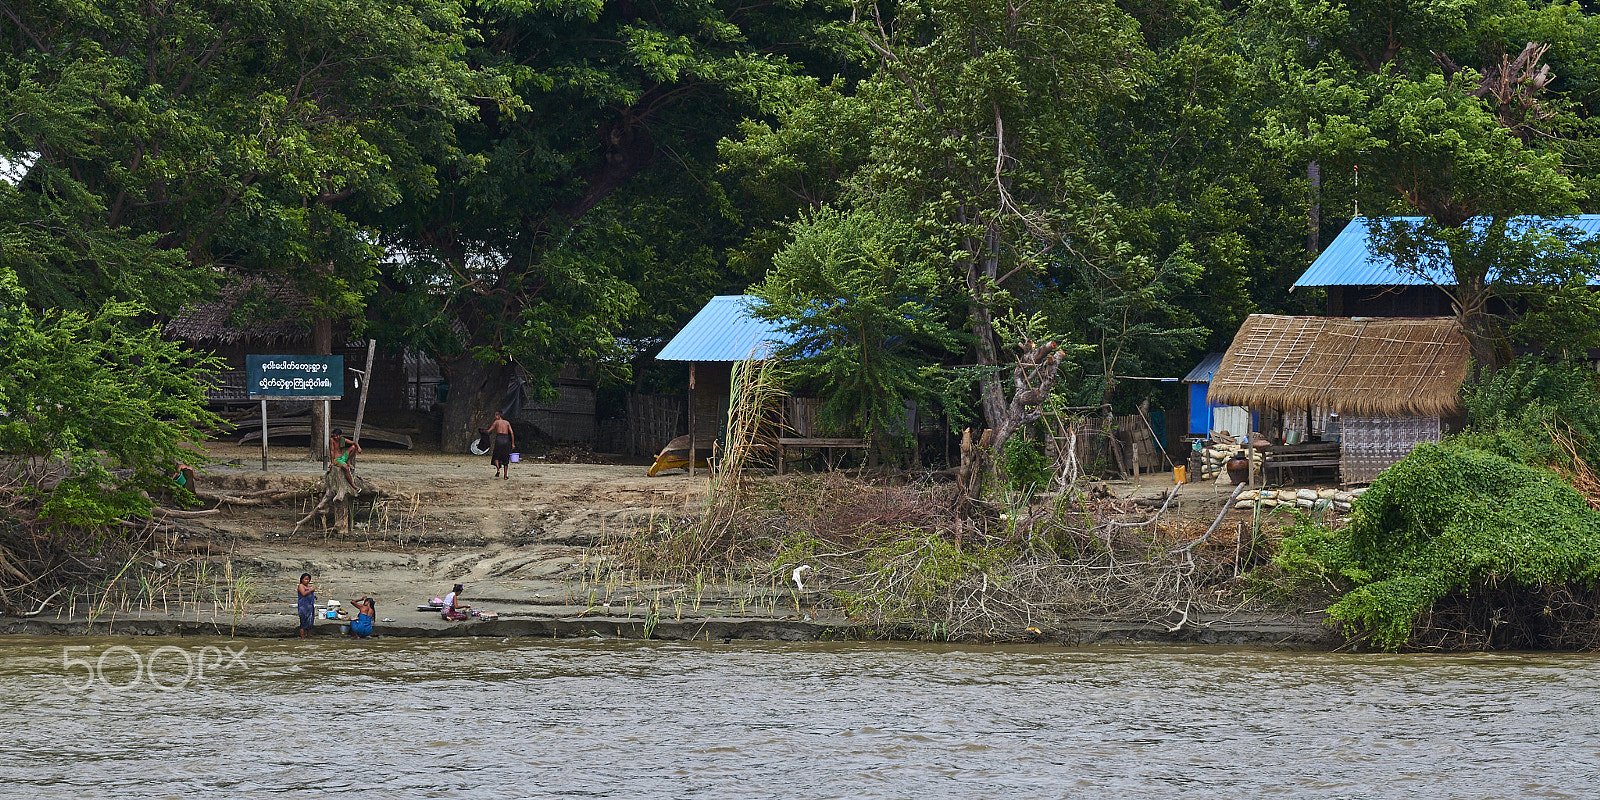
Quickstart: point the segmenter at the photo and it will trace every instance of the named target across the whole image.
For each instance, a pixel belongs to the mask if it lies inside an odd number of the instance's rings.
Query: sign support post
[[[326,399],[322,400],[323,406],[323,412],[322,416],[323,426],[322,435],[325,446],[331,439],[330,421],[331,411],[331,402]],[[325,469],[330,466],[332,461],[331,449],[325,448],[325,459],[324,463]]]
[[[262,449],[261,455],[262,461],[262,471],[267,471],[268,467],[268,416],[267,401],[264,397],[261,401],[261,407],[262,437],[261,435]]]

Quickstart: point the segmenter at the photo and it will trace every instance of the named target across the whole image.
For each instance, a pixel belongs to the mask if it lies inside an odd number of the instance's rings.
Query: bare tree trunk
[[[1320,199],[1321,179],[1320,166],[1318,162],[1312,160],[1307,167],[1307,177],[1309,186],[1308,229],[1307,250],[1313,254],[1320,253]]]
[[[320,401],[312,401],[311,414],[311,433],[308,438],[309,442],[309,457],[325,461],[328,457],[328,441],[320,435],[325,426],[325,404]],[[312,340],[313,355],[331,355],[332,339],[332,319],[325,317],[318,317],[313,321]]]
[[[1514,357],[1498,320],[1487,309],[1490,298],[1490,291],[1481,285],[1457,287],[1456,308],[1457,320],[1466,336],[1474,364],[1475,376],[1493,375],[1502,366]]]
[[[999,367],[999,352],[993,327],[992,304],[995,282],[998,276],[999,248],[998,229],[994,223],[988,223],[983,244],[969,238],[966,242],[969,254],[967,276],[969,296],[969,315],[976,342],[976,363],[980,366]],[[997,428],[1005,417],[1006,407],[1002,376],[995,369],[982,378],[981,389],[982,403],[987,427]],[[964,209],[957,215],[962,225],[969,222]]]
[[[1002,413],[1000,424],[994,428],[993,450],[998,454],[1013,434],[1042,418],[1044,406],[1052,390],[1063,357],[1053,341],[1038,346],[1031,342],[1024,342],[1025,349],[1014,368],[1012,400]]]
[[[470,445],[478,436],[478,428],[487,425],[494,411],[499,410],[508,379],[506,366],[502,364],[485,364],[468,355],[439,361],[440,367],[451,388],[445,404],[440,436],[441,451],[453,453],[468,452]]]

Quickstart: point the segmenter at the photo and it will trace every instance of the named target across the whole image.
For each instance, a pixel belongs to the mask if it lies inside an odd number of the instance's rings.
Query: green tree
[[[108,300],[135,303],[161,315],[203,298],[228,274],[250,273],[294,285],[309,299],[304,311],[314,353],[330,353],[335,320],[361,328],[380,253],[377,234],[361,220],[405,194],[426,195],[437,185],[428,156],[455,153],[452,124],[477,115],[479,106],[512,105],[501,77],[470,68],[464,59],[464,9],[450,0],[270,0],[264,3],[215,0],[179,3],[78,1],[9,4],[0,22],[0,110],[6,121],[0,136],[0,155],[35,152],[39,158],[0,211],[44,245],[1,252],[37,307],[92,311]]]
[[[535,392],[547,391],[563,366],[591,361],[625,372],[629,353],[617,337],[625,331],[645,340],[656,325],[684,319],[708,295],[727,286],[717,242],[739,240],[736,215],[715,179],[715,145],[749,115],[760,112],[839,11],[823,3],[752,5],[730,2],[482,3],[476,7],[478,42],[467,54],[472,63],[508,76],[522,109],[485,108],[477,122],[455,126],[459,150],[434,163],[442,182],[439,193],[416,193],[376,218],[385,244],[396,254],[380,276],[385,331],[438,356],[451,386],[442,435],[446,449],[464,449],[482,415],[496,406],[517,365],[525,371]]]
[[[370,233],[350,218],[360,207],[393,204],[404,190],[430,190],[435,176],[419,154],[449,146],[449,124],[476,115],[475,101],[493,105],[503,94],[492,74],[472,71],[460,60],[463,32],[460,6],[436,0],[398,2],[274,0],[265,4],[212,0],[174,5],[82,1],[9,4],[0,24],[0,85],[5,85],[0,155],[39,154],[7,208],[9,221],[37,232],[38,250],[8,250],[4,255],[38,306],[91,309],[107,298],[139,303],[165,314],[210,290],[219,266],[296,280],[305,288],[319,317],[358,317],[377,254]]]
[[[1297,161],[1321,161],[1339,174],[1362,175],[1362,200],[1373,214],[1417,213],[1428,222],[1409,231],[1392,225],[1378,232],[1389,237],[1388,250],[1402,269],[1414,268],[1428,253],[1448,254],[1442,265],[1424,272],[1449,290],[1479,366],[1492,372],[1509,354],[1506,336],[1492,309],[1509,273],[1492,255],[1506,250],[1507,219],[1519,214],[1565,214],[1581,209],[1594,149],[1587,105],[1594,89],[1593,41],[1597,22],[1573,5],[1500,0],[1323,3],[1298,0],[1271,0],[1257,5],[1258,21],[1274,34],[1261,39],[1263,60],[1275,69],[1285,97],[1269,127],[1268,139]],[[1576,73],[1571,92],[1557,92],[1546,56]]]
[[[825,207],[789,225],[792,238],[774,258],[772,271],[750,291],[764,303],[752,310],[761,318],[782,323],[791,339],[780,355],[796,364],[796,377],[816,382],[821,390],[823,423],[867,435],[879,457],[890,458],[914,433],[905,426],[905,401],[937,398],[942,380],[936,360],[964,344],[939,301],[949,294],[948,278],[897,208],[860,208],[847,212]]]
[[[11,458],[7,474],[26,481],[42,500],[42,513],[54,523],[79,529],[104,529],[131,515],[148,515],[152,503],[143,490],[157,490],[179,462],[197,459],[189,446],[204,439],[204,429],[221,421],[204,409],[211,371],[220,365],[213,359],[197,358],[161,338],[159,329],[136,321],[142,310],[134,304],[110,302],[92,314],[72,310],[40,312],[28,306],[15,275],[0,267],[0,362],[8,365],[0,374],[0,452]]]
[[[857,30],[877,56],[877,71],[858,92],[888,123],[876,139],[871,162],[856,178],[857,191],[866,196],[905,192],[918,212],[916,224],[964,287],[978,365],[997,368],[1008,344],[997,341],[993,319],[1014,301],[1007,288],[1042,267],[1050,253],[1069,244],[1094,217],[1076,212],[1096,202],[1099,194],[1086,178],[1087,123],[1100,102],[1133,91],[1139,79],[1137,67],[1147,57],[1132,19],[1108,2],[1053,2],[1020,5],[984,0],[942,0],[924,5],[862,5]],[[982,384],[982,405],[989,424],[997,427],[1007,407],[1001,375],[992,370]]]

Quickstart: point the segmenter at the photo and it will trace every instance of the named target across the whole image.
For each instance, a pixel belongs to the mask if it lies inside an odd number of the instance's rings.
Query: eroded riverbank
[[[566,616],[503,616],[493,621],[445,622],[436,615],[419,612],[373,625],[377,638],[580,638],[714,642],[730,640],[807,642],[910,638],[918,633],[908,629],[902,636],[853,622],[841,615],[765,617],[755,616],[691,616],[681,619],[652,619],[647,616],[580,615]],[[1070,646],[1142,644],[1160,646],[1190,644],[1299,649],[1334,649],[1344,640],[1319,615],[1195,614],[1179,625],[1163,620],[1140,622],[1112,619],[1082,619],[1030,636],[1036,642]],[[297,638],[299,625],[294,614],[244,614],[238,621],[225,617],[179,618],[158,613],[141,612],[123,615],[106,615],[95,619],[64,617],[0,620],[0,635],[90,637],[125,636],[160,637]],[[348,639],[348,621],[318,619],[312,635],[317,640]]]

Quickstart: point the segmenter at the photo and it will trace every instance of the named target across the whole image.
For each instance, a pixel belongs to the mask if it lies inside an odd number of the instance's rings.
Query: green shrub
[[[1593,587],[1600,578],[1600,517],[1571,486],[1551,471],[1519,464],[1495,454],[1450,443],[1419,445],[1409,456],[1383,473],[1354,505],[1350,525],[1338,531],[1303,527],[1283,541],[1277,563],[1291,575],[1327,577],[1352,588],[1329,608],[1329,615],[1354,632],[1368,634],[1372,646],[1396,650],[1410,639],[1415,619],[1441,598],[1485,586],[1535,588],[1566,583]]]
[[[168,477],[179,462],[204,463],[205,456],[190,445],[205,440],[204,430],[221,422],[205,408],[206,392],[222,362],[214,357],[200,356],[161,338],[159,327],[148,322],[137,305],[109,302],[92,313],[53,310],[37,311],[25,304],[14,275],[0,266],[0,394],[0,455],[61,465],[67,474],[57,486],[41,492],[41,514],[54,529],[107,530],[130,516],[148,515],[151,503],[139,491],[159,492],[171,485]]]
[[[1491,375],[1463,387],[1462,399],[1468,415],[1468,429],[1452,439],[1462,445],[1491,452],[1524,464],[1570,466],[1568,456],[1552,442],[1552,431],[1570,434],[1579,448],[1579,455],[1590,464],[1600,464],[1600,375],[1582,362],[1547,362],[1535,356],[1525,356]]]
[[[1051,478],[1051,460],[1045,453],[1038,442],[1026,440],[1019,436],[1012,436],[1005,444],[1002,459],[1004,472],[1008,486],[1014,491],[1026,493],[1035,493],[1049,485]]]

